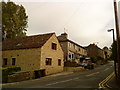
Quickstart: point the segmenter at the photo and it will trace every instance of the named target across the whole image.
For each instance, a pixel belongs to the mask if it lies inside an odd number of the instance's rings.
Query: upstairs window
[[[15,65],[16,61],[16,58],[12,58],[12,65]]]
[[[61,59],[58,59],[58,66],[61,66]]]
[[[55,50],[57,49],[57,44],[56,43],[52,43],[52,49]]]
[[[3,66],[6,65],[7,65],[8,58],[7,60],[7,58],[3,58]]]
[[[52,58],[46,58],[46,65],[51,65],[52,63]]]

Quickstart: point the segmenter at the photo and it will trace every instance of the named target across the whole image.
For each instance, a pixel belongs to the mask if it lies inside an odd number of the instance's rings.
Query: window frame
[[[16,65],[16,58],[12,58],[12,65]]]
[[[61,59],[58,59],[58,66],[61,66]]]
[[[3,66],[9,65],[8,64],[8,58],[3,58]]]
[[[46,58],[45,63],[45,65],[52,65],[52,58]]]
[[[57,50],[57,44],[55,43],[50,44],[53,45],[50,47],[54,50]]]

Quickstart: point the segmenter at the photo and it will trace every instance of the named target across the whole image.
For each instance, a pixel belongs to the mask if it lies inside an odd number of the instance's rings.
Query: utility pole
[[[119,44],[120,46],[119,39],[119,26],[118,15],[118,11],[117,4],[116,0],[114,0],[114,6],[115,20],[116,31],[117,45],[117,54],[118,68],[118,77],[117,78],[120,83],[120,51]]]

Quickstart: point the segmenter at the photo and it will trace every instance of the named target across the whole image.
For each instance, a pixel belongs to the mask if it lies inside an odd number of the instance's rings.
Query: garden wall
[[[8,82],[17,82],[31,79],[34,79],[35,76],[33,71],[28,71],[30,72],[20,72],[10,75],[8,75]]]

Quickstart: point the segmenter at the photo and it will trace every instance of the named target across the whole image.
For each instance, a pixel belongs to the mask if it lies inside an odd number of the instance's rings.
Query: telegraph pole
[[[117,74],[118,77],[117,78],[120,83],[120,51],[119,44],[120,46],[119,37],[119,26],[118,15],[118,11],[117,4],[116,0],[114,0],[114,6],[115,20],[116,31],[117,45],[117,54],[118,68],[118,76]]]

